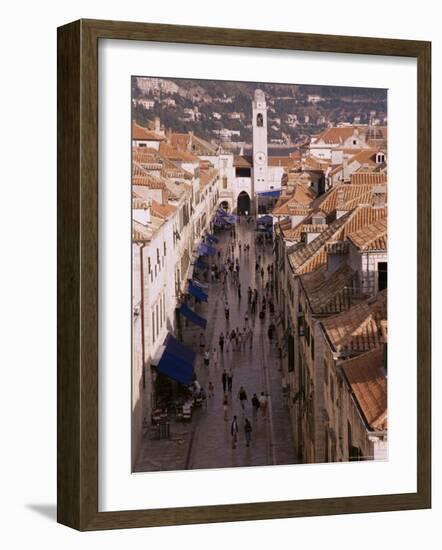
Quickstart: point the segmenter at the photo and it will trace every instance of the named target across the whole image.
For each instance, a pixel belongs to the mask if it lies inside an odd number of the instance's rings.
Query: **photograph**
[[[387,353],[388,212],[387,207],[387,89],[304,84],[185,79],[135,75],[131,79],[131,111],[132,381],[131,440],[132,472],[147,472],[388,460]]]

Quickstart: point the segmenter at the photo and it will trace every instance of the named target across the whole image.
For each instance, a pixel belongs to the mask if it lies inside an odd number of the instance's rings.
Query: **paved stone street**
[[[254,223],[249,224],[243,219],[236,227],[236,239],[232,239],[228,230],[218,235],[219,241],[215,246],[222,253],[222,263],[234,245],[234,257],[240,260],[241,299],[238,298],[238,286],[228,275],[227,279],[226,294],[230,309],[230,319],[226,321],[224,313],[224,297],[221,282],[210,282],[208,304],[200,304],[196,310],[209,321],[205,332],[206,346],[211,351],[216,348],[218,357],[217,364],[211,359],[209,367],[205,366],[199,354],[195,369],[198,379],[206,391],[210,380],[214,386],[214,397],[207,399],[207,406],[195,411],[191,423],[186,425],[171,424],[171,440],[150,440],[144,437],[136,471],[189,469],[288,464],[296,462],[289,422],[288,410],[283,393],[278,346],[275,338],[270,342],[267,331],[271,318],[267,307],[265,320],[258,319],[259,306],[255,315],[248,312],[249,320],[244,319],[249,308],[247,290],[249,286],[258,290],[259,304],[265,292],[265,284],[268,280],[267,265],[272,262],[272,244],[255,247],[255,232]],[[226,342],[222,355],[218,343],[219,334],[250,325],[253,331],[252,345],[248,339],[236,349]],[[224,420],[222,374],[224,368],[233,370],[233,382],[232,391],[229,395],[228,420]],[[259,397],[262,391],[268,396],[268,409],[264,418],[261,411],[253,418],[251,399],[255,392]],[[189,326],[185,329],[184,343],[194,346],[200,333],[198,327]],[[238,444],[233,450],[230,432],[232,416],[237,415],[239,429]],[[252,423],[251,445],[247,448],[244,431],[244,420],[247,416]],[[242,385],[248,398],[243,412],[237,394]],[[264,277],[254,269],[258,255],[264,268]],[[244,253],[245,244],[250,244],[250,253]],[[239,242],[243,246],[239,253]],[[276,305],[275,316],[279,313]]]

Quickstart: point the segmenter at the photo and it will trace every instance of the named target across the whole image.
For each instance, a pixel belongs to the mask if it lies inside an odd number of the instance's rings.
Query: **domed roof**
[[[373,126],[368,126],[368,127],[365,133],[365,137],[367,141],[370,140],[382,140],[384,139],[384,135],[382,131],[379,127]]]

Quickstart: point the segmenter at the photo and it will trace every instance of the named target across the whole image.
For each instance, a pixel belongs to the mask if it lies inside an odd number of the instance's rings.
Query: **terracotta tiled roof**
[[[146,147],[133,147],[132,152],[132,160],[142,166],[146,169],[153,169],[161,170],[163,166],[163,160],[155,149]]]
[[[347,139],[353,135],[355,129],[362,129],[358,127],[348,126],[350,127],[332,127],[325,130],[319,135],[315,141],[315,144],[321,141],[327,144],[338,144],[343,142]]]
[[[313,270],[325,264],[327,260],[327,253],[324,245],[329,241],[336,240],[337,236],[348,219],[350,214],[349,212],[330,224],[326,231],[323,232],[310,243],[300,248],[288,257],[290,262],[296,274],[303,274]]]
[[[387,379],[384,367],[384,350],[383,346],[379,346],[354,358],[349,359],[340,363],[341,368],[350,387],[354,397],[365,419],[367,426],[373,430],[387,430]]]
[[[132,164],[132,186],[143,186],[147,187],[151,189],[164,189],[166,184],[165,180],[159,176],[155,176],[150,173],[142,168],[138,163],[134,162]]]
[[[152,131],[145,127],[141,126],[133,119],[132,128],[132,139],[142,141],[142,140],[151,141],[164,141],[165,137]]]
[[[290,256],[290,262],[296,274],[303,274],[314,270],[327,263],[327,258],[328,250],[326,245],[338,241],[345,241],[347,236],[356,232],[376,221],[387,216],[387,208],[376,208],[372,206],[361,205],[347,212],[328,226],[327,230],[323,232],[310,243],[298,249],[294,254]],[[297,229],[299,235],[302,231],[296,227],[289,233],[293,239]]]
[[[349,166],[352,162],[357,162],[362,165],[364,164],[375,165],[376,163],[376,157],[377,149],[364,149],[353,155],[348,161]]]
[[[182,149],[187,150],[188,147],[190,143],[191,135],[188,133],[172,133],[169,138],[170,142],[172,146],[178,149]]]
[[[343,209],[349,209],[353,208],[359,204],[364,203],[370,204],[373,186],[371,185],[357,185],[342,183],[335,185],[312,204],[312,207],[319,208],[328,214],[336,210],[338,203],[338,198],[342,197]]]
[[[377,172],[357,171],[352,173],[350,177],[351,179],[351,184],[360,185],[379,185],[387,184],[387,175],[383,172]]]
[[[331,160],[327,159],[320,159],[310,156],[302,160],[302,168],[306,170],[325,171],[331,164]]]
[[[375,296],[364,301],[352,307],[347,311],[333,316],[323,320],[322,325],[333,350],[337,352],[360,353],[376,348],[384,343],[381,322],[387,320],[387,289],[384,289]]]
[[[177,149],[191,153],[195,155],[215,155],[217,152],[217,148],[208,142],[201,138],[195,135],[187,133],[172,133],[170,136],[170,141],[171,145]]]
[[[355,273],[348,264],[344,264],[332,273],[328,272],[325,266],[313,272],[301,276],[300,280],[305,292],[313,314],[319,315],[330,314],[335,314],[347,310],[355,303],[366,297],[356,292],[353,288],[353,280]]]
[[[253,162],[252,157],[251,155],[235,155],[234,158],[233,162],[233,166],[237,168],[249,168],[253,166]]]
[[[200,187],[204,187],[212,181],[214,180],[218,173],[218,170],[217,170],[212,167],[213,168],[201,169],[200,172]]]
[[[184,162],[195,163],[199,162],[198,157],[186,151],[180,150],[167,143],[163,142],[160,145],[159,151],[161,155],[173,161],[180,161]]]
[[[167,204],[162,204],[154,200],[152,200],[151,210],[152,214],[153,214],[159,218],[166,219],[168,218],[176,212],[177,208],[176,206]]]
[[[311,205],[316,196],[313,190],[301,183],[295,183],[291,195],[286,194],[279,199],[272,212],[273,215],[306,215],[309,213]]]
[[[364,227],[363,228],[348,235],[348,238],[361,250],[387,250],[387,216],[378,219],[369,225]]]
[[[327,230],[328,226],[327,224],[313,224],[303,223],[301,226],[301,232],[306,233],[321,233],[326,230]]]
[[[292,157],[288,156],[269,156],[268,159],[268,166],[276,167],[279,166],[284,167],[284,168],[293,166],[297,164],[297,160]]]
[[[349,236],[378,220],[385,219],[386,221],[388,211],[388,207],[378,208],[369,205],[360,205],[354,209],[343,229],[342,233],[339,236],[340,240],[343,240]]]
[[[144,171],[149,172],[160,171],[160,175],[166,178],[185,179],[191,180],[194,176],[188,171],[178,166],[164,156],[159,153],[156,149],[144,147],[133,147],[133,162],[140,166]]]

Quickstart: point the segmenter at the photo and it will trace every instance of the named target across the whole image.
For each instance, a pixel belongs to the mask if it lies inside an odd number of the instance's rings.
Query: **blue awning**
[[[208,298],[208,295],[204,293],[201,289],[189,282],[188,289],[188,293],[199,299],[199,300],[207,302]]]
[[[195,278],[191,278],[193,279],[188,279],[189,282],[192,282],[192,284],[204,290],[209,288],[209,285],[206,283],[204,283]]]
[[[195,264],[198,268],[202,270],[207,269],[208,266],[205,265],[201,259],[198,259]]]
[[[281,190],[273,190],[269,191],[265,191],[256,193],[260,196],[265,197],[271,197],[275,198],[280,196]]]
[[[193,373],[193,367],[196,355],[193,351],[176,340],[172,335],[168,334],[165,340],[165,349],[157,366],[157,370],[168,377],[185,385],[189,385],[192,381]]]
[[[193,366],[196,358],[196,352],[186,346],[177,340],[173,335],[169,333],[166,337],[164,343],[169,354],[175,355],[179,358],[182,358]]]
[[[181,314],[195,324],[199,326],[204,329],[205,329],[207,324],[207,320],[202,317],[195,312],[186,305],[188,304],[182,304],[179,310]]]
[[[205,245],[207,248],[207,255],[212,256],[216,254],[216,248],[213,247],[209,245]]]
[[[200,256],[212,256],[216,254],[216,249],[212,246],[210,244],[202,243],[198,246],[197,253]]]
[[[265,215],[257,219],[256,223],[258,224],[256,225],[264,224],[268,225],[273,224],[273,217],[269,215]]]

